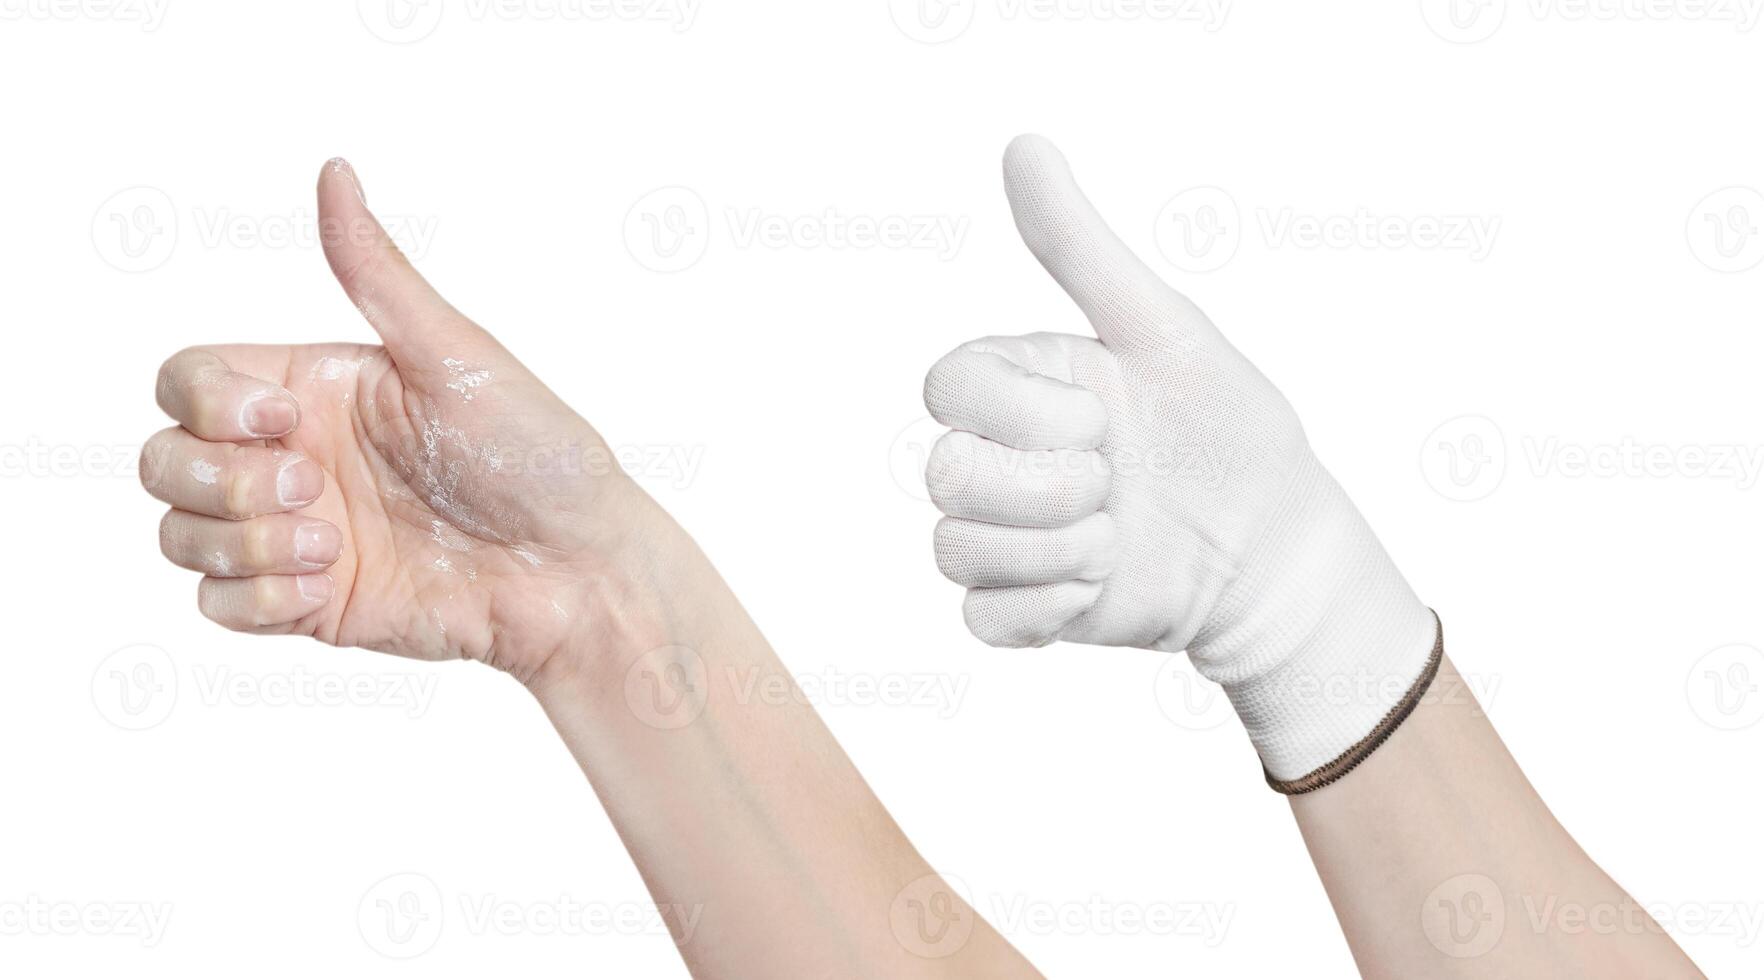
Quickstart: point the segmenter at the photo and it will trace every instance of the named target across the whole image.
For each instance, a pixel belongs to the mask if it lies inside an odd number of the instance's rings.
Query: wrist
[[[579,610],[565,639],[523,683],[541,700],[564,691],[617,691],[624,669],[647,651],[687,641],[721,581],[691,537],[657,503],[632,482],[625,478],[599,508],[579,559],[574,562]]]
[[[1352,502],[1309,452],[1282,501],[1271,516],[1265,533],[1191,650],[1198,670],[1224,687],[1262,759],[1270,782],[1288,793],[1338,778],[1372,750],[1405,714],[1436,662],[1437,619],[1416,597]]]

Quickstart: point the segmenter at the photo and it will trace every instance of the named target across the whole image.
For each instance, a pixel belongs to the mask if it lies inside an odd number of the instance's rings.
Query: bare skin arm
[[[335,160],[322,173],[317,191],[326,256],[343,289],[385,343],[198,347],[175,354],[160,370],[157,399],[176,424],[152,437],[142,452],[142,483],[170,507],[161,525],[160,546],[172,563],[205,573],[197,597],[206,616],[240,632],[292,634],[419,659],[474,659],[508,672],[537,695],[604,803],[697,978],[864,977],[1037,977],[1035,970],[934,875],[873,795],[714,570],[685,533],[617,467],[604,440],[491,335],[442,299],[402,256],[370,212],[351,167]]]
[[[1028,977],[1040,975],[930,869],[871,792],[738,603],[693,543],[669,523],[621,566],[633,570],[604,602],[603,629],[582,649],[555,656],[529,685],[593,784],[658,904],[697,915],[697,925],[680,948],[696,977]]]
[[[1291,799],[1292,809],[1362,974],[1369,978],[1687,978],[1703,976],[1655,921],[1584,853],[1533,790],[1448,658],[1425,699],[1379,749],[1339,782]]]

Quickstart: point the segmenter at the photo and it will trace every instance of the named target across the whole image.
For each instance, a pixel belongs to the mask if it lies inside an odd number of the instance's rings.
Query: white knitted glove
[[[971,632],[993,646],[1039,646],[1058,640],[1188,652],[1200,672],[1223,686],[1244,722],[1274,788],[1296,793],[1326,785],[1360,762],[1408,714],[1438,665],[1437,621],[1406,584],[1354,506],[1313,455],[1292,407],[1189,300],[1162,282],[1108,229],[1076,185],[1060,152],[1043,138],[1023,135],[1011,143],[1003,160],[1006,189],[1019,231],[1033,253],[1087,316],[1098,338],[1045,333],[971,341],[939,361],[926,380],[925,402],[934,418],[953,429],[937,442],[926,469],[931,498],[946,515],[934,534],[937,562],[948,578],[969,588],[963,610]]]

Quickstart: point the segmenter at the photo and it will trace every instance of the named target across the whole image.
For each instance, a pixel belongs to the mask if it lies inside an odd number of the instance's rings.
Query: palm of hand
[[[600,437],[482,329],[444,302],[405,261],[367,210],[350,170],[340,163],[328,167],[319,184],[321,227],[332,271],[387,345],[224,346],[192,349],[173,357],[161,371],[159,401],[181,425],[155,435],[143,452],[143,478],[150,491],[173,506],[161,528],[162,547],[174,562],[209,573],[199,593],[205,613],[225,625],[253,632],[295,633],[420,659],[477,658],[526,679],[588,626],[592,585],[640,494],[611,460]],[[298,544],[316,529],[326,539],[311,561]],[[291,469],[306,477],[298,494],[282,486]],[[281,413],[272,425],[252,412],[266,403]]]
[[[307,512],[336,524],[344,533],[343,557],[331,568],[339,588],[333,601],[301,630],[326,642],[430,659],[470,656],[522,673],[521,664],[542,658],[565,643],[581,611],[579,538],[555,503],[591,500],[595,493],[587,464],[572,461],[595,456],[599,438],[560,403],[522,411],[502,389],[535,384],[527,379],[503,379],[488,369],[438,365],[453,388],[431,391],[436,372],[408,379],[381,347],[331,344],[287,348],[285,386],[300,402],[301,426],[274,444],[314,459],[327,473],[327,489]],[[548,508],[534,509],[535,500],[551,502]]]

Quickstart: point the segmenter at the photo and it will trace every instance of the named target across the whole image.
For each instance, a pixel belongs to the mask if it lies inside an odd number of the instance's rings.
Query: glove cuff
[[[1443,658],[1443,628],[1434,612],[1435,642],[1421,671],[1399,701],[1387,711],[1370,732],[1325,764],[1298,778],[1279,779],[1264,766],[1264,777],[1271,789],[1285,795],[1299,795],[1317,790],[1340,779],[1371,755],[1409,716],[1431,686]]]

